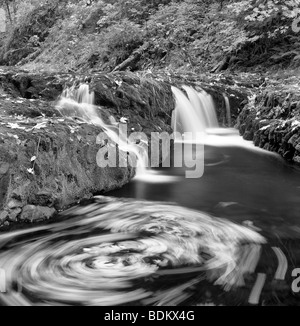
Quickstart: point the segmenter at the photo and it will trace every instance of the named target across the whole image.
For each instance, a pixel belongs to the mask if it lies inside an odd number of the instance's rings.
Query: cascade
[[[197,92],[194,88],[187,86],[182,87],[187,92],[187,96],[180,90],[176,87],[172,87],[173,94],[176,100],[176,107],[172,115],[172,126],[174,131],[182,134],[186,132],[193,132],[191,133],[201,132],[206,133],[206,130],[212,128],[218,128],[218,122],[215,108],[214,103],[212,97],[203,90],[201,92]]]
[[[65,90],[62,95],[56,107],[63,116],[77,118],[81,119],[88,124],[92,124],[101,128],[114,143],[118,144],[120,150],[126,153],[127,152],[132,153],[136,156],[137,162],[137,176],[145,173],[146,166],[148,165],[148,156],[145,149],[132,142],[130,143],[127,139],[125,140],[119,135],[118,124],[112,116],[108,116],[106,111],[95,105],[95,96],[94,92],[90,92],[89,84],[81,84],[78,89],[74,86]]]

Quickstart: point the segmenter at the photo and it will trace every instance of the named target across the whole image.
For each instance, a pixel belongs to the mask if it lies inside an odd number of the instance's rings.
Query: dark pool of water
[[[246,146],[225,146],[219,147],[205,146],[205,166],[204,175],[198,179],[185,179],[185,169],[177,169],[173,168],[152,170],[146,180],[137,178],[122,189],[108,194],[117,197],[126,197],[159,201],[174,202],[186,207],[209,213],[211,215],[227,219],[239,224],[251,226],[268,239],[268,245],[265,246],[256,272],[267,274],[268,283],[262,292],[262,304],[281,305],[300,305],[300,297],[291,290],[291,285],[294,279],[292,275],[293,270],[300,267],[300,171],[298,166],[288,164],[278,155]],[[288,264],[285,282],[274,281],[273,277],[278,267],[278,261],[272,248],[280,248],[286,257]],[[249,294],[249,289],[242,288],[230,297],[227,303],[232,304],[244,304]],[[168,180],[164,179],[167,174],[171,178]],[[216,295],[213,300],[217,299],[221,295]]]
[[[248,305],[250,294],[260,273],[267,277],[259,299],[259,305],[300,305],[300,296],[292,290],[292,271],[300,266],[300,173],[298,168],[287,164],[277,155],[265,152],[240,142],[248,146],[205,146],[204,159],[205,167],[203,177],[188,180],[185,176],[186,170],[181,168],[155,169],[136,179],[122,189],[105,195],[114,197],[153,200],[154,204],[141,201],[117,200],[106,198],[77,207],[51,224],[43,227],[12,234],[3,234],[0,238],[0,267],[4,268],[11,279],[8,294],[0,294],[0,305],[44,304],[54,305],[58,304],[151,305]],[[244,286],[238,286],[226,291],[197,270],[200,262],[192,262],[194,241],[202,241],[202,231],[209,222],[215,228],[208,240],[212,250],[222,252],[218,248],[235,241],[231,234],[224,243],[227,224],[232,231],[232,224],[223,219],[252,228],[268,240],[260,246],[261,251],[255,272],[246,275]],[[151,268],[164,257],[172,263],[152,272]],[[207,222],[209,216],[222,218],[222,223],[218,226],[214,224],[217,219]],[[180,249],[184,251],[185,261],[174,265],[180,255]],[[248,242],[240,242],[236,248],[237,252],[248,246]],[[189,233],[198,228],[204,227],[194,239]],[[162,205],[169,202],[178,204],[189,209]],[[161,247],[169,246],[166,257],[160,253]],[[283,279],[276,277],[279,270],[285,269]],[[275,251],[280,249],[284,258],[281,262]],[[214,232],[218,233],[219,243],[214,241]],[[236,263],[242,265],[243,260],[241,255]],[[202,254],[197,244],[197,257]],[[187,219],[187,231],[182,217]],[[180,215],[177,221],[172,218],[178,214]],[[139,276],[132,279],[134,273]],[[287,260],[286,271],[284,265]]]
[[[183,206],[210,213],[216,216],[226,218],[241,223],[250,220],[258,227],[263,229],[269,236],[294,237],[300,233],[300,171],[297,167],[286,164],[279,156],[253,149],[238,147],[219,147],[205,146],[205,166],[204,175],[198,179],[185,179],[185,169],[171,168],[153,170],[146,179],[136,179],[122,189],[109,193],[111,196],[142,199],[157,201],[175,202]],[[170,181],[165,177],[170,176]]]

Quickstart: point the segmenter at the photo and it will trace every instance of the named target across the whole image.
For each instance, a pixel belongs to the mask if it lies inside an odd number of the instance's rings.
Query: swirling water
[[[186,179],[184,168],[166,168],[149,171],[120,190],[96,198],[89,203],[75,207],[63,213],[53,222],[33,228],[0,234],[0,270],[6,272],[0,274],[0,305],[99,305],[106,306],[129,305],[245,305],[249,304],[272,305],[297,305],[300,297],[292,291],[292,270],[300,265],[300,227],[299,216],[300,174],[296,168],[288,165],[276,155],[256,149],[251,143],[243,141],[234,130],[207,130],[204,155],[205,163],[204,175],[197,179]],[[176,121],[172,123],[178,126],[178,115]]]
[[[251,303],[260,304],[297,304],[299,298],[292,291],[292,270],[300,265],[299,172],[293,167],[286,165],[279,157],[241,147],[206,147],[205,173],[201,179],[185,179],[183,169],[158,170],[150,172],[150,179],[137,179],[120,190],[103,197],[96,198],[89,204],[73,208],[61,215],[55,223],[31,229],[2,234],[0,239],[0,268],[6,271],[6,292],[0,295],[1,303],[7,305],[102,305],[106,306],[125,305],[238,305]],[[267,276],[262,291],[251,296],[258,274]]]

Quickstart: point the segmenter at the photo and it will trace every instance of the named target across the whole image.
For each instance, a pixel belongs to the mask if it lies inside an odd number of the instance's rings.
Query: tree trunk
[[[13,0],[13,6],[14,18],[13,16],[14,20],[15,25],[17,22],[17,5],[15,0]]]
[[[9,18],[11,25],[13,23],[12,16],[10,11],[9,4],[8,0],[6,0],[5,3],[6,5]]]
[[[143,53],[144,52],[149,48],[150,44],[151,43],[147,42],[146,43],[132,53],[132,55],[120,64],[115,67],[112,71],[112,72],[119,71],[123,71],[130,67],[138,61]]]
[[[217,73],[223,70],[226,70],[227,69],[229,65],[230,57],[228,56],[226,56],[221,62],[210,71],[212,73]]]

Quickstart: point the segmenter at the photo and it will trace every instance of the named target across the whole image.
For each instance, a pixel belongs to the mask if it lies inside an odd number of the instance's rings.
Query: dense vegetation
[[[300,15],[300,0],[254,0],[250,1],[226,0],[75,0],[41,0],[1,0],[2,7],[7,10],[9,21],[8,33],[2,37],[1,60],[2,64],[13,65],[17,64],[32,69],[47,69],[75,71],[93,69],[108,71],[129,69],[133,71],[157,68],[179,69],[204,72],[228,69],[255,69],[259,70],[274,68],[298,67],[300,63],[300,33],[298,24]]]

